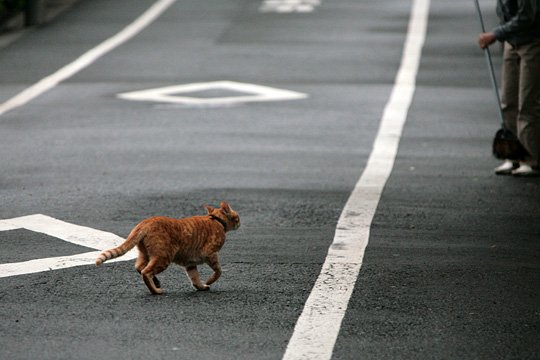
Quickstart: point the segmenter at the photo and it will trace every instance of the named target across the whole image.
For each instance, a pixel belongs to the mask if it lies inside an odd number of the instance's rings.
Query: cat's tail
[[[119,257],[125,254],[130,250],[136,246],[146,235],[143,231],[136,227],[130,234],[124,243],[115,248],[109,249],[102,252],[96,259],[96,266],[100,266],[105,261]]]

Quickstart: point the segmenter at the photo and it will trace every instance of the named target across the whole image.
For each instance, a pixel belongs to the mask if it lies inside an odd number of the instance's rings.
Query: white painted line
[[[95,258],[102,252],[96,251],[71,256],[55,257],[38,259],[22,262],[0,264],[0,278],[35,273],[55,270],[83,265],[95,264]]]
[[[0,116],[12,110],[25,104],[49,90],[53,88],[61,82],[67,79],[94,62],[99,58],[130,39],[137,34],[151,23],[164,12],[167,8],[173,4],[176,0],[159,0],[133,22],[118,33],[87,52],[71,63],[65,66],[54,73],[46,77],[0,105]]]
[[[43,272],[68,268],[77,266],[90,265],[96,266],[95,265],[96,258],[100,255],[102,251],[94,251],[68,256],[46,258],[31,260],[23,262],[0,264],[0,278],[27,274]],[[132,250],[120,258],[109,260],[108,263],[132,260],[138,256],[136,250]]]
[[[361,267],[365,250],[368,243],[371,224],[383,190],[387,180],[391,173],[397,152],[402,131],[416,86],[416,77],[421,57],[421,53],[425,38],[430,4],[430,0],[414,0],[408,27],[408,31],[400,66],[391,95],[386,105],[376,139],[366,167],[349,198],[338,221],[335,236],[319,276],[299,318],[283,358],[285,360],[309,359],[314,360],[331,359],[333,351],[345,312]]]
[[[207,82],[186,84],[163,87],[123,93],[116,95],[122,99],[136,101],[151,101],[165,103],[181,104],[195,106],[207,106],[230,105],[249,102],[256,102],[279,101],[303,99],[309,96],[303,93],[287,90],[252,84],[229,81],[215,81],[213,82]],[[237,96],[211,97],[206,98],[194,96],[179,96],[179,94],[186,94],[200,92],[211,90],[223,90],[241,93]]]
[[[314,11],[321,4],[321,0],[265,0],[259,8],[259,12],[264,13],[309,13]]]
[[[13,230],[20,228],[21,227],[5,222],[2,221],[4,220],[0,220],[0,231],[4,231]]]
[[[77,245],[88,247],[96,249],[101,249],[108,246],[117,246],[125,240],[114,234],[107,232],[66,222],[41,214],[36,214],[5,220],[0,220],[0,225],[5,224],[14,228],[23,228],[35,232],[41,233],[64,240]]]
[[[70,256],[44,258],[21,262],[0,264],[0,278],[59,269],[85,265],[94,265],[96,257],[100,254],[102,250],[115,247],[124,242],[123,238],[111,233],[91,228],[68,223],[51,217],[40,214],[36,214],[10,219],[0,220],[0,231],[5,231],[19,229],[23,228],[32,231],[49,235],[77,245],[98,249],[99,251],[87,252]],[[112,261],[124,261],[136,258],[138,253],[136,249],[133,249],[122,257]]]

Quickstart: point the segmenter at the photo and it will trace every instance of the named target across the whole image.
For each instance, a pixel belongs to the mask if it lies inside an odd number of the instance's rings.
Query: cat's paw
[[[199,291],[206,291],[210,290],[210,286],[203,284],[205,285],[202,285],[198,287],[195,288]]]

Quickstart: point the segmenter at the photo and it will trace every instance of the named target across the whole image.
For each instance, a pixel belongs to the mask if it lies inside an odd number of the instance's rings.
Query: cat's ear
[[[224,201],[223,200],[220,204],[221,209],[222,209],[225,214],[229,214],[231,213],[231,209],[228,203]]]
[[[204,206],[206,209],[208,213],[209,214],[210,214],[215,210],[214,208],[210,206],[205,204]]]

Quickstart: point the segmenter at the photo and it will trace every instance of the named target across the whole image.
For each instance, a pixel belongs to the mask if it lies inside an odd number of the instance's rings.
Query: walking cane
[[[501,124],[501,128],[496,133],[493,141],[492,150],[494,156],[499,159],[518,160],[524,160],[524,158],[528,156],[528,152],[522,145],[517,138],[506,126],[504,121],[498,87],[493,66],[491,54],[489,47],[485,47],[484,52],[496,101],[499,116]],[[478,0],[474,0],[482,32],[486,32],[480,6]]]

